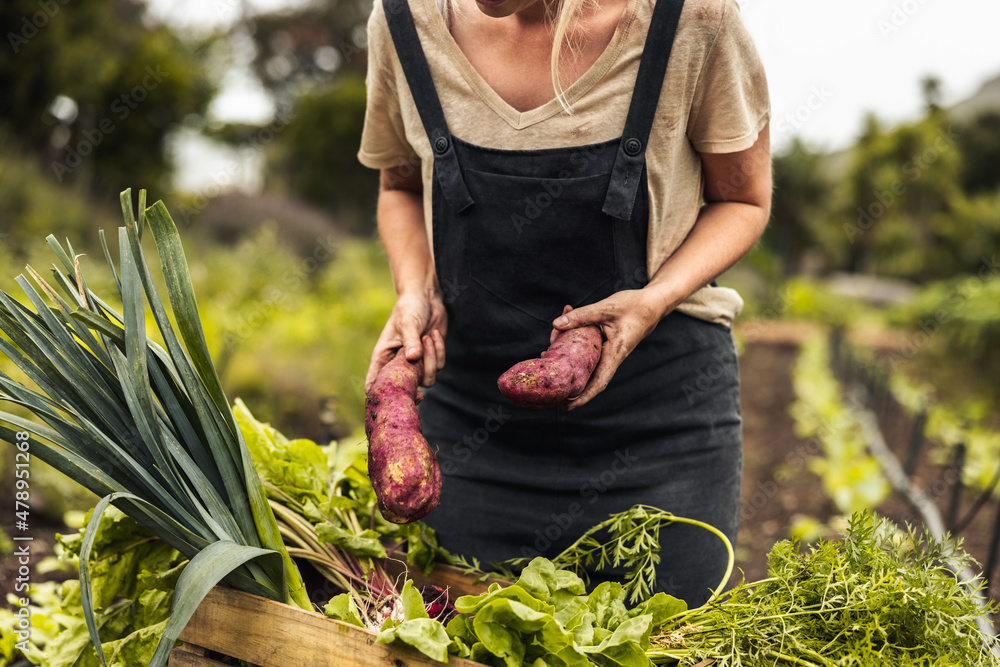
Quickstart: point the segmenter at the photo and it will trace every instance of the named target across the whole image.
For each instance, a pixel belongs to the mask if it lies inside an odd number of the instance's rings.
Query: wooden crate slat
[[[399,647],[376,643],[375,633],[304,610],[236,590],[216,587],[206,597],[180,636],[181,640],[228,656],[248,661],[264,667],[387,667],[440,666],[441,664],[408,647]],[[477,663],[449,656],[448,664],[457,667],[483,667]]]
[[[231,667],[230,665],[208,658],[203,655],[186,651],[183,647],[178,647],[171,652],[168,662],[168,667]]]

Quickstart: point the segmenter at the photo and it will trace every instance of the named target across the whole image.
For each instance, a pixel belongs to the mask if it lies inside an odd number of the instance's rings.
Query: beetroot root
[[[600,359],[603,339],[600,329],[594,324],[562,332],[540,358],[527,360],[514,365],[499,378],[498,385],[501,392],[516,405],[527,408],[544,409],[562,406],[568,399],[578,396],[585,388]]]
[[[442,481],[437,459],[421,432],[421,425],[415,402],[419,378],[423,375],[423,362],[410,363],[401,350],[395,358],[381,369],[366,399],[366,433],[369,445],[368,456],[370,478],[377,497],[381,513],[390,522],[401,524],[413,522],[429,514],[439,504]]]

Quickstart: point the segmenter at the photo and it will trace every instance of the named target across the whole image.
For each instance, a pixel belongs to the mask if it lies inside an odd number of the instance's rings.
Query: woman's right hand
[[[434,384],[437,371],[444,367],[445,359],[445,348],[444,339],[447,328],[447,316],[440,292],[436,291],[412,292],[400,295],[372,353],[365,384],[365,393],[369,392],[377,374],[385,364],[394,358],[400,348],[404,348],[406,357],[411,363],[423,358],[425,372],[420,386],[429,387]]]

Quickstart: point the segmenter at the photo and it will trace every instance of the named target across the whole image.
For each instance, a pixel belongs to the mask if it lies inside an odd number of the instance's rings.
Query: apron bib
[[[551,322],[567,303],[577,307],[594,303],[624,289],[639,289],[648,282],[646,263],[648,199],[644,154],[684,0],[658,0],[646,42],[622,136],[602,143],[543,150],[500,150],[473,145],[450,134],[406,0],[384,0],[391,36],[434,153],[432,200],[435,267],[449,317],[446,345],[447,363],[419,406],[425,436],[436,448],[443,476],[442,503],[424,522],[436,529],[443,547],[487,563],[520,556],[556,555],[610,513],[643,503],[713,524],[735,540],[741,466],[741,430],[736,352],[730,328],[675,313],[668,315],[622,364],[606,391],[575,411],[518,409],[500,394],[496,384],[499,374],[518,361],[538,356],[548,345]],[[679,524],[663,530],[659,589],[699,605],[725,572],[726,554],[717,537]],[[621,573],[595,573],[595,581]]]

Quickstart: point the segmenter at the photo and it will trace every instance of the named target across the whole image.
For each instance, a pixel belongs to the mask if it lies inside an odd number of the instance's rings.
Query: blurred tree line
[[[374,232],[374,207],[378,174],[358,164],[356,157],[365,115],[366,25],[372,0],[330,0],[291,11],[246,16],[231,30],[250,39],[253,44],[252,72],[274,101],[277,116],[291,118],[269,149],[265,170],[265,188],[283,192],[337,215],[339,224],[349,231],[368,233]],[[210,132],[214,136],[236,144],[262,128],[253,126],[227,125]]]
[[[931,77],[924,80],[925,111],[919,120],[889,127],[872,115],[865,120],[861,136],[849,150],[833,155],[814,152],[798,140],[774,157],[775,189],[772,219],[753,260],[770,280],[769,291],[792,276],[810,275],[820,279],[842,272],[909,281],[916,289],[912,299],[888,311],[888,322],[913,331],[913,340],[929,341],[905,350],[900,359],[907,362],[920,353],[928,362],[923,366],[949,370],[954,377],[939,373],[937,379],[952,387],[963,386],[981,396],[1000,396],[995,380],[1000,364],[1000,108],[957,120],[939,105],[940,83]],[[834,310],[847,301],[824,290],[823,309]],[[1000,86],[1000,78],[987,85]]]
[[[371,237],[378,175],[355,161],[365,109],[365,26],[372,0],[347,0],[285,13],[254,14],[241,2],[234,21],[195,30],[165,24],[151,15],[144,0],[6,0],[0,4],[0,33],[7,43],[0,51],[0,268],[0,288],[19,295],[13,277],[28,262],[41,270],[52,261],[43,239],[49,233],[70,237],[95,285],[105,269],[96,231],[120,225],[119,191],[146,187],[152,200],[163,198],[189,240],[186,244],[206,326],[229,394],[252,400],[259,415],[292,432],[317,437],[318,398],[340,397],[342,428],[358,426],[365,360],[392,305],[392,285],[380,248],[371,239],[345,239],[349,233]],[[190,134],[205,136],[235,150],[254,137],[255,165],[263,164],[265,194],[224,191],[173,192],[172,141]],[[257,81],[273,101],[277,122],[255,126],[219,123],[212,106],[234,69]],[[0,355],[0,371],[12,370]]]
[[[169,194],[171,169],[166,150],[168,139],[180,128],[191,128],[234,147],[268,130],[266,125],[212,123],[210,106],[233,59],[234,44],[248,45],[250,55],[243,64],[274,102],[275,116],[284,120],[263,149],[264,190],[304,202],[329,215],[345,231],[371,233],[377,174],[358,165],[355,156],[365,112],[365,25],[372,0],[329,0],[275,13],[241,13],[230,25],[192,35],[150,20],[143,0],[91,0],[83,4],[46,0],[10,0],[0,5],[0,23],[10,47],[0,59],[0,167],[11,186],[0,189],[0,233],[15,241],[14,226],[26,233],[84,224],[105,206],[114,212],[118,191],[131,186]],[[918,121],[890,127],[869,116],[855,147],[834,157],[815,152],[797,140],[774,158],[775,190],[773,219],[762,244],[779,276],[844,270],[925,281],[976,270],[983,249],[1000,246],[1000,108],[958,124],[940,106],[940,83],[929,77],[923,84],[927,110]],[[80,197],[80,204],[62,216],[48,186],[69,187]]]
[[[203,114],[218,84],[204,64],[216,42],[213,36],[199,39],[184,38],[166,27],[145,22],[145,4],[136,0],[94,0],[84,3],[30,0],[7,0],[0,5],[0,24],[7,43],[0,61],[0,125],[5,148],[24,154],[49,181],[73,187],[98,199],[114,197],[127,186],[141,184],[154,188],[164,188],[168,167],[162,145],[167,134],[190,114]]]
[[[273,98],[280,117],[288,120],[266,146],[265,188],[311,204],[343,222],[348,231],[371,232],[377,175],[359,165],[354,157],[364,116],[364,28],[372,0],[347,0],[289,13],[245,14],[229,26],[200,32],[180,31],[151,19],[144,0],[89,0],[85,3],[68,3],[64,0],[6,0],[0,4],[0,27],[7,43],[0,55],[0,170],[6,186],[0,189],[0,235],[9,249],[48,233],[93,229],[95,220],[113,220],[119,192],[128,187],[147,187],[155,197],[171,195],[170,139],[181,128],[190,128],[234,146],[262,128],[212,123],[210,106],[233,60],[233,44],[241,39],[253,45],[250,72]]]
[[[1000,248],[1000,108],[963,122],[955,122],[937,103],[939,85],[933,78],[924,81],[926,111],[920,120],[888,128],[873,115],[866,118],[858,143],[842,154],[828,155],[814,152],[798,139],[774,158],[775,187],[772,219],[764,239],[764,248],[771,253],[781,276],[847,271],[926,282],[978,271],[988,250]]]

